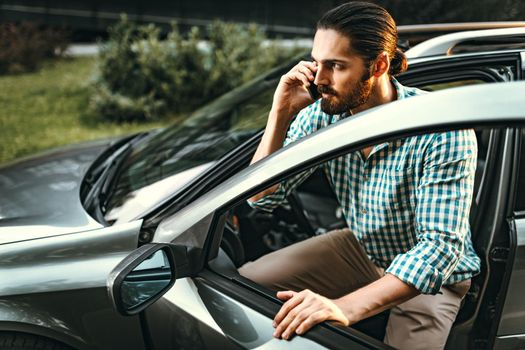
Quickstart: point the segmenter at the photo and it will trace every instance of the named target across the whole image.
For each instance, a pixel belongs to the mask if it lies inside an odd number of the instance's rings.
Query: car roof
[[[458,128],[470,127],[469,123],[490,125],[501,124],[525,123],[525,101],[522,97],[525,92],[525,82],[511,82],[476,85],[444,90],[382,105],[322,129],[283,148],[273,154],[241,171],[173,215],[162,221],[155,232],[154,241],[167,243],[182,234],[196,223],[206,221],[215,210],[236,200],[246,191],[260,186],[265,179],[275,178],[300,166],[310,159],[317,159],[330,154],[334,155],[351,143],[368,141],[372,143],[384,140],[385,136],[395,139],[413,133],[419,133],[454,125]],[[191,245],[195,242],[177,242],[182,244],[187,243]]]
[[[466,54],[473,54],[508,51],[525,51],[525,21],[511,21],[507,22],[479,22],[402,25],[398,26],[398,47],[403,50],[409,60],[431,57],[442,57]],[[279,41],[281,46],[311,49],[314,40],[304,39],[284,40]],[[411,48],[407,47],[414,42],[419,43]]]
[[[397,27],[398,31],[398,35],[401,41],[407,41],[412,47],[424,41],[438,36],[463,31],[484,30],[489,29],[506,28],[525,27],[525,21],[492,21],[490,22],[472,22],[450,23],[415,24],[413,25],[400,25]]]
[[[469,51],[477,50],[478,51],[492,51],[506,49],[520,48],[525,48],[525,28],[520,27],[518,28],[505,28],[481,30],[465,31],[439,36],[425,41],[406,51],[405,54],[408,58],[417,58],[433,56],[443,56],[452,55],[457,47],[463,44],[469,44],[473,47]]]

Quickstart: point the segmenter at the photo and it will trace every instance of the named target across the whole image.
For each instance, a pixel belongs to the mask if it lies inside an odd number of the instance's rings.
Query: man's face
[[[370,77],[369,68],[365,66],[364,60],[352,51],[351,46],[350,39],[331,29],[319,29],[315,34],[312,52],[312,57],[318,66],[315,82],[318,86],[318,90],[322,95],[321,108],[325,113],[332,114],[340,114],[362,106],[369,100],[372,93],[373,83]]]

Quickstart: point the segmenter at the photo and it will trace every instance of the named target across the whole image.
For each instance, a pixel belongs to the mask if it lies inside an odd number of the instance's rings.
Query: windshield
[[[223,156],[250,138],[265,125],[270,108],[273,94],[277,81],[260,79],[227,94],[195,112],[183,122],[165,129],[137,144],[122,164],[112,192],[108,201],[105,219],[111,223],[115,221],[127,221],[151,206],[162,201],[207,169]]]

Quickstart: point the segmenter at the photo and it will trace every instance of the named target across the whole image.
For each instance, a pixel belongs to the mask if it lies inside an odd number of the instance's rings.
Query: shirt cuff
[[[275,192],[260,199],[256,201],[247,200],[248,205],[253,208],[269,212],[271,212],[282,203],[285,199],[285,193],[280,184],[278,188]]]
[[[437,294],[443,283],[443,275],[433,266],[424,260],[409,253],[405,253],[396,256],[385,272],[395,276],[407,284],[411,285],[424,294]]]

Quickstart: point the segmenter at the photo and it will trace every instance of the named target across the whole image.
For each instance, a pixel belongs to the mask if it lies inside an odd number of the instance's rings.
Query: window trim
[[[515,195],[512,208],[515,214],[513,215],[516,217],[521,217],[525,216],[525,196],[519,196],[520,190],[523,192],[525,188],[525,127],[518,129],[517,136],[516,158],[517,163],[516,167],[517,171],[515,187],[515,191],[513,191]]]

